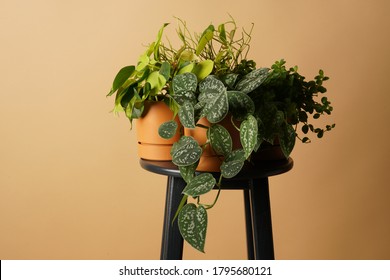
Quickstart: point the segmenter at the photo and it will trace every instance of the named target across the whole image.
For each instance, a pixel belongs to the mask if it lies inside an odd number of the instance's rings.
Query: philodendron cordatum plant
[[[242,29],[241,38],[236,38],[237,27],[233,19],[218,26],[210,25],[200,34],[193,34],[189,31],[185,22],[179,19],[177,34],[182,43],[180,49],[174,49],[170,44],[166,45],[162,42],[162,35],[166,24],[159,30],[157,38],[140,58],[138,64],[122,68],[115,78],[109,96],[116,92],[114,112],[124,112],[130,121],[142,116],[145,100],[165,101],[173,113],[173,118],[178,115],[180,121],[179,125],[173,120],[163,123],[159,129],[160,137],[168,139],[173,137],[177,131],[183,132],[180,140],[174,144],[171,150],[172,161],[178,168],[187,185],[183,191],[183,197],[175,218],[184,239],[197,250],[204,252],[207,227],[207,211],[215,205],[220,194],[222,179],[235,177],[242,169],[246,161],[251,161],[251,156],[260,149],[263,143],[273,144],[274,140],[278,139],[282,151],[286,158],[290,155],[297,139],[305,143],[311,142],[307,134],[312,132],[320,139],[325,132],[333,128],[335,124],[320,128],[316,127],[311,123],[311,119],[317,119],[325,114],[330,115],[333,109],[327,97],[318,95],[327,92],[322,83],[328,79],[321,70],[313,80],[307,81],[298,72],[298,67],[286,68],[284,60],[277,61],[269,68],[256,68],[256,63],[246,58],[252,33]],[[221,159],[220,175],[216,176],[209,172],[195,173],[203,152],[209,146]],[[199,143],[191,136],[184,135],[182,127],[189,129],[205,129],[207,138],[206,143]],[[231,133],[220,122],[226,118],[230,120],[233,126],[239,133],[241,148],[234,148]],[[202,203],[201,196],[217,188],[215,200],[210,204]],[[205,125],[198,122],[205,117],[210,125]],[[189,197],[194,198],[194,202],[186,203]]]

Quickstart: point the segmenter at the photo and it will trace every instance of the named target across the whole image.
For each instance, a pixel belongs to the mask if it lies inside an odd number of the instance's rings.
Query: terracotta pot
[[[136,120],[136,130],[138,145],[138,154],[140,158],[149,160],[170,161],[172,160],[170,153],[172,145],[180,139],[180,134],[178,131],[173,138],[167,140],[160,137],[158,133],[158,129],[161,124],[165,122],[173,119],[173,113],[164,102],[157,102],[147,101],[145,104],[145,109],[142,117]],[[180,125],[179,119],[175,117],[175,121]]]
[[[222,156],[216,154],[213,150],[210,145],[207,145],[202,154],[197,170],[198,171],[220,172],[220,166],[223,160]],[[242,147],[240,141],[239,132],[232,124],[230,119],[230,115],[224,118],[219,124],[223,126],[230,132],[233,142],[233,149],[237,149]],[[206,144],[207,139],[207,129],[199,127],[194,128],[196,129],[191,129],[185,128],[184,133],[187,136],[191,136],[195,138],[200,145]],[[203,118],[198,121],[198,124],[201,124],[205,126],[211,126],[210,122],[205,118]]]

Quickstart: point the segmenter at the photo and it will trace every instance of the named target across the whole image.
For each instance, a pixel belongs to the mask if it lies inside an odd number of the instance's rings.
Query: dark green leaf
[[[202,93],[207,93],[207,96],[220,93],[226,91],[226,89],[224,85],[220,80],[213,76],[209,76],[199,83],[199,91]]]
[[[248,158],[251,153],[253,150],[257,142],[257,137],[258,127],[256,118],[251,115],[249,115],[247,119],[241,123],[240,130],[240,138],[243,149],[244,149],[246,158]]]
[[[165,139],[169,139],[173,137],[176,133],[177,127],[178,129],[178,124],[173,120],[165,122],[162,124],[161,124],[158,130],[159,136]]]
[[[229,109],[233,116],[236,120],[241,121],[245,120],[249,114],[252,115],[255,111],[255,105],[251,98],[246,94],[239,91],[228,91],[227,93],[228,97]]]
[[[208,137],[210,141],[211,146],[213,149],[217,154],[226,156],[227,155],[232,151],[232,139],[227,129],[219,124],[215,124],[210,127],[207,133],[208,133]]]
[[[207,119],[210,123],[217,123],[223,120],[227,114],[229,109],[228,100],[227,95],[225,90],[223,93],[221,93],[214,98],[210,100],[206,104],[204,108],[204,113]]]
[[[168,81],[170,77],[170,73],[171,67],[169,63],[165,61],[164,61],[161,66],[159,73]]]
[[[185,74],[176,75],[172,80],[172,87],[174,94],[176,94],[180,92],[195,92],[197,87],[197,77],[195,74],[191,73],[183,73]]]
[[[180,166],[186,166],[191,165],[198,161],[199,160],[202,153],[202,149],[194,138],[190,136],[182,136],[178,142],[174,143],[171,150],[172,161],[175,165]]]
[[[225,75],[224,75],[221,80],[222,80],[222,81],[229,89],[233,89],[238,76],[238,74],[230,73]]]
[[[236,149],[238,150],[233,150],[230,154],[226,156],[224,161],[227,162],[238,160],[239,161],[245,161],[246,157],[245,156],[245,151],[242,149]]]
[[[233,160],[229,161],[224,161],[221,165],[221,173],[223,177],[227,178],[231,178],[237,175],[241,170],[244,164],[244,161],[242,160]]]
[[[183,126],[187,128],[195,128],[194,108],[193,106],[190,102],[186,102],[181,106],[180,106],[178,114],[179,116],[180,121]]]
[[[216,183],[216,181],[212,174],[208,173],[202,173],[191,180],[185,188],[184,187],[183,193],[189,196],[196,197],[200,195],[204,194],[212,190]]]
[[[124,67],[119,71],[114,79],[113,83],[112,88],[109,93],[108,96],[110,96],[121,87],[132,74],[135,70],[135,66],[127,66],[125,67]]]
[[[268,76],[269,70],[268,68],[259,68],[249,73],[240,80],[236,86],[236,89],[243,92],[244,93],[248,93],[252,91],[258,87],[265,81]]]
[[[280,146],[285,157],[288,158],[293,149],[295,144],[296,134],[294,128],[290,125],[287,124],[283,126],[282,127],[280,134]]]
[[[302,132],[305,134],[307,134],[309,130],[309,128],[307,124],[306,124],[302,126]]]
[[[207,229],[207,213],[206,209],[202,206],[196,207],[196,205],[192,203],[184,205],[179,214],[178,221],[179,230],[182,236],[190,245],[201,252],[204,252],[205,241]]]
[[[187,184],[194,178],[196,169],[199,163],[200,162],[197,162],[193,164],[188,166],[179,166],[180,173],[182,177],[185,181]]]
[[[182,105],[187,102],[193,103],[191,104],[193,105],[197,104],[195,103],[197,102],[195,93],[192,91],[182,91],[175,93],[173,96],[174,100],[180,105]]]

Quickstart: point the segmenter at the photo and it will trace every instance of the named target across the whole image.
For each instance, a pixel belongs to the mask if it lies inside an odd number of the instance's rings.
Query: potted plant
[[[324,115],[330,115],[333,109],[329,100],[325,95],[326,89],[322,83],[328,79],[321,69],[315,79],[307,81],[299,72],[297,67],[287,68],[284,60],[277,61],[269,68],[265,67],[257,68],[255,61],[247,59],[250,44],[252,28],[248,31],[242,29],[237,39],[238,27],[233,19],[217,26],[209,25],[201,34],[191,33],[183,20],[178,19],[177,35],[182,45],[176,49],[172,45],[163,43],[162,36],[166,24],[159,30],[156,41],[149,45],[145,53],[141,55],[138,64],[122,68],[116,76],[109,95],[116,93],[114,112],[124,112],[130,121],[146,117],[149,113],[144,114],[152,102],[163,102],[170,112],[169,118],[159,122],[156,130],[162,139],[168,141],[173,139],[168,159],[176,165],[187,184],[183,192],[184,196],[176,215],[180,231],[184,239],[197,250],[204,252],[204,248],[207,228],[207,211],[215,205],[219,196],[222,179],[235,177],[241,170],[247,161],[262,160],[261,150],[271,147],[279,147],[281,155],[288,159],[297,139],[304,143],[311,142],[307,134],[314,133],[319,139],[336,125],[328,125],[324,128],[315,127],[312,121]],[[203,204],[200,198],[214,188],[218,189],[214,202],[210,204]],[[196,198],[196,203],[186,203],[188,197]],[[207,162],[213,162],[215,166],[207,167]],[[211,173],[216,171],[220,174],[217,178]]]

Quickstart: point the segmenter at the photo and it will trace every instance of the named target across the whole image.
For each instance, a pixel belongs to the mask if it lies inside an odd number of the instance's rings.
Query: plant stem
[[[219,179],[217,184],[216,184],[218,188],[218,191],[214,201],[211,205],[207,205],[201,204],[200,205],[204,206],[206,210],[211,208],[214,207],[214,206],[218,200],[221,190],[221,186],[222,178],[223,178],[221,174],[219,178]],[[199,205],[199,202],[198,203]]]

